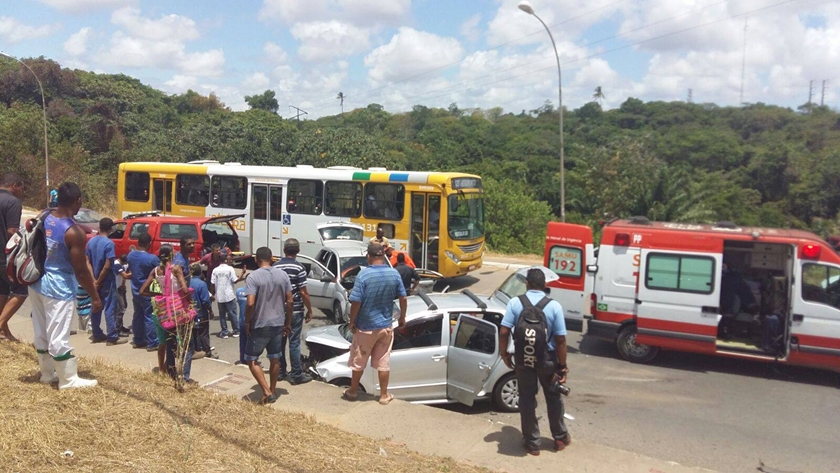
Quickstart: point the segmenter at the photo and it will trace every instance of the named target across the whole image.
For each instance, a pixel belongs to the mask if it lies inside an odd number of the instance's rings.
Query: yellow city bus
[[[419,267],[440,272],[445,277],[459,276],[481,267],[484,253],[485,232],[483,194],[480,176],[460,173],[389,171],[383,168],[364,169],[342,166],[320,168],[304,165],[294,167],[250,166],[212,161],[196,161],[185,164],[146,162],[122,163],[118,169],[118,210],[121,216],[142,212],[157,211],[165,215],[206,216],[246,214],[233,223],[240,236],[240,249],[250,253],[262,246],[269,246],[274,254],[281,254],[283,239],[294,238],[300,240],[302,254],[314,256],[321,244],[317,229],[318,224],[337,221],[353,222],[362,225],[366,237],[373,237],[380,226],[395,248],[407,252]]]

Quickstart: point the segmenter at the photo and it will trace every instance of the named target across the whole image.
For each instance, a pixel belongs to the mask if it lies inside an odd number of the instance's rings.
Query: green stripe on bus
[[[371,174],[370,172],[354,172],[352,178],[354,180],[362,180],[366,181],[370,180]]]

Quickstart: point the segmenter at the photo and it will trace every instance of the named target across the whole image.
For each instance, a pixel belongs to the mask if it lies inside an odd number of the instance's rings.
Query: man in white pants
[[[78,184],[66,181],[58,189],[58,207],[45,217],[44,225],[47,247],[47,254],[44,266],[45,271],[43,277],[29,288],[34,332],[34,342],[38,355],[42,383],[49,384],[58,380],[58,389],[90,387],[97,384],[97,380],[89,380],[78,377],[77,370],[78,359],[73,356],[69,340],[74,311],[77,282],[91,295],[92,311],[102,310],[102,303],[94,284],[94,280],[85,255],[86,239],[84,232],[75,224],[74,217],[82,205],[82,194]]]

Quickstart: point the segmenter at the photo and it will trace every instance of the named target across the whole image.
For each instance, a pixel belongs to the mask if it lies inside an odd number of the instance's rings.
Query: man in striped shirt
[[[307,280],[307,269],[295,259],[300,250],[299,241],[293,238],[289,238],[284,241],[284,257],[278,260],[273,266],[286,272],[291,282],[294,305],[291,326],[291,334],[283,337],[281,347],[280,369],[279,380],[287,377],[287,364],[285,356],[287,341],[289,346],[289,355],[291,367],[289,382],[294,385],[310,382],[312,378],[302,370],[300,349],[302,326],[312,320],[312,312],[309,294],[306,286]],[[304,308],[307,310],[304,318]]]

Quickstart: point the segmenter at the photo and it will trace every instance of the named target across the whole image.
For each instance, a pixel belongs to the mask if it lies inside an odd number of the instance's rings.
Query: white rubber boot
[[[58,378],[55,372],[55,364],[53,358],[47,353],[37,353],[40,370],[40,383],[45,384],[50,384],[58,381]]]
[[[59,390],[70,388],[83,388],[96,386],[98,384],[97,380],[91,380],[80,378],[77,373],[78,358],[74,356],[66,360],[60,361],[55,361],[56,371],[59,378]]]

